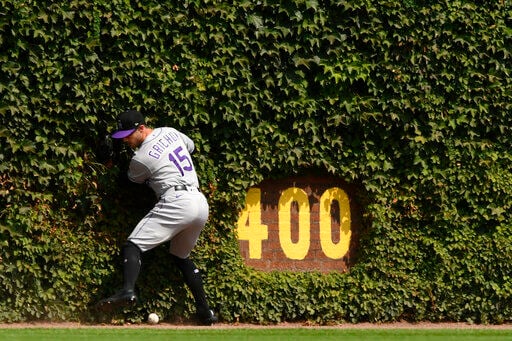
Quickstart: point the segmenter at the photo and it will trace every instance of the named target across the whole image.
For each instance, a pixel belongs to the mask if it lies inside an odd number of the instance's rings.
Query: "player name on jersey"
[[[267,180],[247,191],[246,206],[239,216],[237,232],[241,254],[248,266],[267,271],[277,270],[298,271],[345,271],[352,265],[361,223],[361,210],[354,198],[357,187],[349,185],[336,177],[295,177],[287,179]]]
[[[171,146],[173,142],[177,141],[179,139],[179,135],[175,132],[170,132],[166,134],[163,137],[152,143],[151,149],[148,151],[148,155],[156,159],[159,159],[166,149],[167,148]]]

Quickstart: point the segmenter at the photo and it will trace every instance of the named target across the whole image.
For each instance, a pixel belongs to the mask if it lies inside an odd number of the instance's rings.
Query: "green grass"
[[[454,340],[467,341],[478,340],[482,341],[493,340],[512,340],[512,330],[478,329],[348,329],[314,328],[283,329],[269,328],[245,329],[168,329],[146,328],[89,328],[12,328],[0,329],[0,340],[28,340],[41,341],[50,340],[54,341],[63,340],[119,341],[136,340],[169,340],[176,341],[183,340],[187,341],[200,340],[289,340],[293,341],[302,340],[338,340],[342,341],[359,340],[377,340],[381,341],[392,340],[411,340],[415,341],[430,340]]]

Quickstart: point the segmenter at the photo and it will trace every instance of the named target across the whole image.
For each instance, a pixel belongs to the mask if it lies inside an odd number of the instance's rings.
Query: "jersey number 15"
[[[174,163],[174,164],[180,172],[183,177],[184,175],[184,171],[192,171],[193,169],[192,163],[188,155],[184,155],[183,153],[183,149],[181,146],[173,150],[169,155],[169,160]]]

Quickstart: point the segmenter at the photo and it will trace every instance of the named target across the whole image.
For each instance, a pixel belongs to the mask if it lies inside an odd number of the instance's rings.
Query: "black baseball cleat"
[[[213,324],[218,322],[218,318],[213,311],[214,310],[209,310],[202,312],[198,312],[196,315],[198,324],[201,325],[205,326],[209,326]]]
[[[123,307],[135,305],[137,302],[137,297],[133,290],[121,290],[109,298],[107,298],[102,300],[98,302],[96,306],[99,310],[106,311],[112,311],[113,309]]]

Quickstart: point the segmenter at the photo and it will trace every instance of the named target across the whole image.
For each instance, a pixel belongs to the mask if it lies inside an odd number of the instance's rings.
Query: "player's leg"
[[[168,231],[161,226],[158,213],[161,209],[161,205],[157,205],[139,222],[130,235],[127,242],[122,247],[121,252],[123,263],[123,288],[112,296],[108,298],[101,300],[97,306],[102,310],[110,310],[119,306],[135,304],[137,300],[135,293],[135,285],[141,269],[141,261],[142,253],[147,251],[166,241],[170,238]]]
[[[123,290],[127,292],[134,292],[135,288],[136,281],[139,275],[141,267],[141,255],[142,253],[139,247],[130,241],[127,241],[122,249],[123,265]]]
[[[99,302],[99,307],[105,309],[111,309],[118,306],[137,304],[137,297],[135,293],[135,284],[140,272],[141,264],[141,256],[142,252],[139,247],[130,241],[128,241],[122,246],[121,253],[123,261],[123,289],[111,296]]]
[[[210,325],[213,323],[217,322],[217,318],[209,307],[203,285],[202,275],[190,258],[181,258],[171,254],[171,256],[174,262],[180,270],[183,276],[185,282],[194,297],[198,320],[203,324]]]
[[[194,199],[190,201],[192,205],[182,210],[184,219],[187,223],[181,231],[172,237],[170,245],[170,251],[172,259],[182,273],[185,282],[194,297],[198,321],[202,324],[206,325],[210,325],[217,322],[217,318],[209,306],[205,294],[202,277],[199,270],[189,257],[192,250],[195,246],[204,227],[208,216],[208,205],[204,196],[200,193],[188,194]]]

